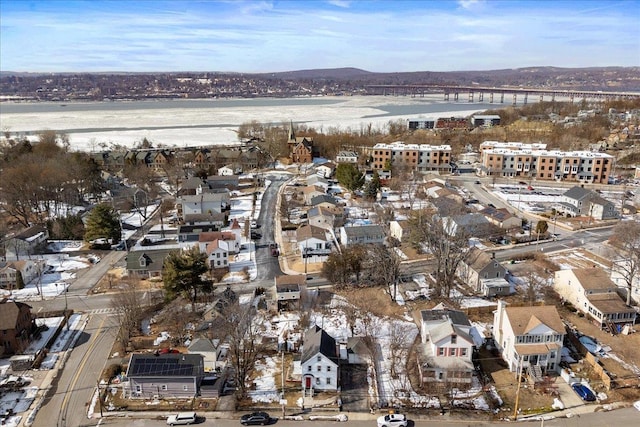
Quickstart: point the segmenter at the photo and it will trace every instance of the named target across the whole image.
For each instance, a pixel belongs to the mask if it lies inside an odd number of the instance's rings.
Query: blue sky
[[[636,0],[600,1],[515,1],[468,0],[454,1],[350,1],[346,0],[316,1],[124,1],[0,0],[0,70],[42,72],[118,71],[197,71],[270,72],[320,68],[354,67],[376,72],[482,70],[536,66],[582,67],[597,66],[640,66],[640,2]]]

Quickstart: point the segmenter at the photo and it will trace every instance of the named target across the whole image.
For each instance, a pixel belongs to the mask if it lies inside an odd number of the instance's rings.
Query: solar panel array
[[[179,360],[174,358],[154,357],[140,357],[135,360],[132,371],[128,376],[188,376],[193,375],[193,365],[189,364],[179,364]]]

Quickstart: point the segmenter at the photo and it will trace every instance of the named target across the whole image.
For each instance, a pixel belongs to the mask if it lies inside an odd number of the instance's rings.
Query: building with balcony
[[[451,148],[449,145],[445,145],[435,146],[423,144],[407,144],[399,141],[389,144],[379,143],[369,149],[369,153],[373,160],[370,166],[375,170],[381,171],[387,169],[389,165],[394,166],[402,166],[407,168],[412,171],[422,172],[433,171],[450,172]]]

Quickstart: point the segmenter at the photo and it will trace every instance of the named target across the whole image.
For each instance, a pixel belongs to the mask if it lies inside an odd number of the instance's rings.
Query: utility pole
[[[285,388],[284,386],[285,382],[284,378],[285,374],[284,353],[284,349],[282,349],[281,352],[281,361],[282,371],[281,375],[282,391],[281,399],[282,409],[282,414],[283,420],[285,417],[286,407]],[[285,344],[286,346],[286,341]]]
[[[517,421],[518,412],[519,398],[521,385],[522,369],[522,356],[519,356],[518,360],[517,379],[517,387],[515,404],[514,415],[514,421]]]

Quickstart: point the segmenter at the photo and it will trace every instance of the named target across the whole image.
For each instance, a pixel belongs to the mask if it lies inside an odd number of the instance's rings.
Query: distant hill
[[[356,68],[336,68],[332,69],[318,69],[304,70],[259,74],[260,75],[266,77],[273,77],[281,79],[345,79],[343,80],[366,78],[377,73],[374,73]]]

